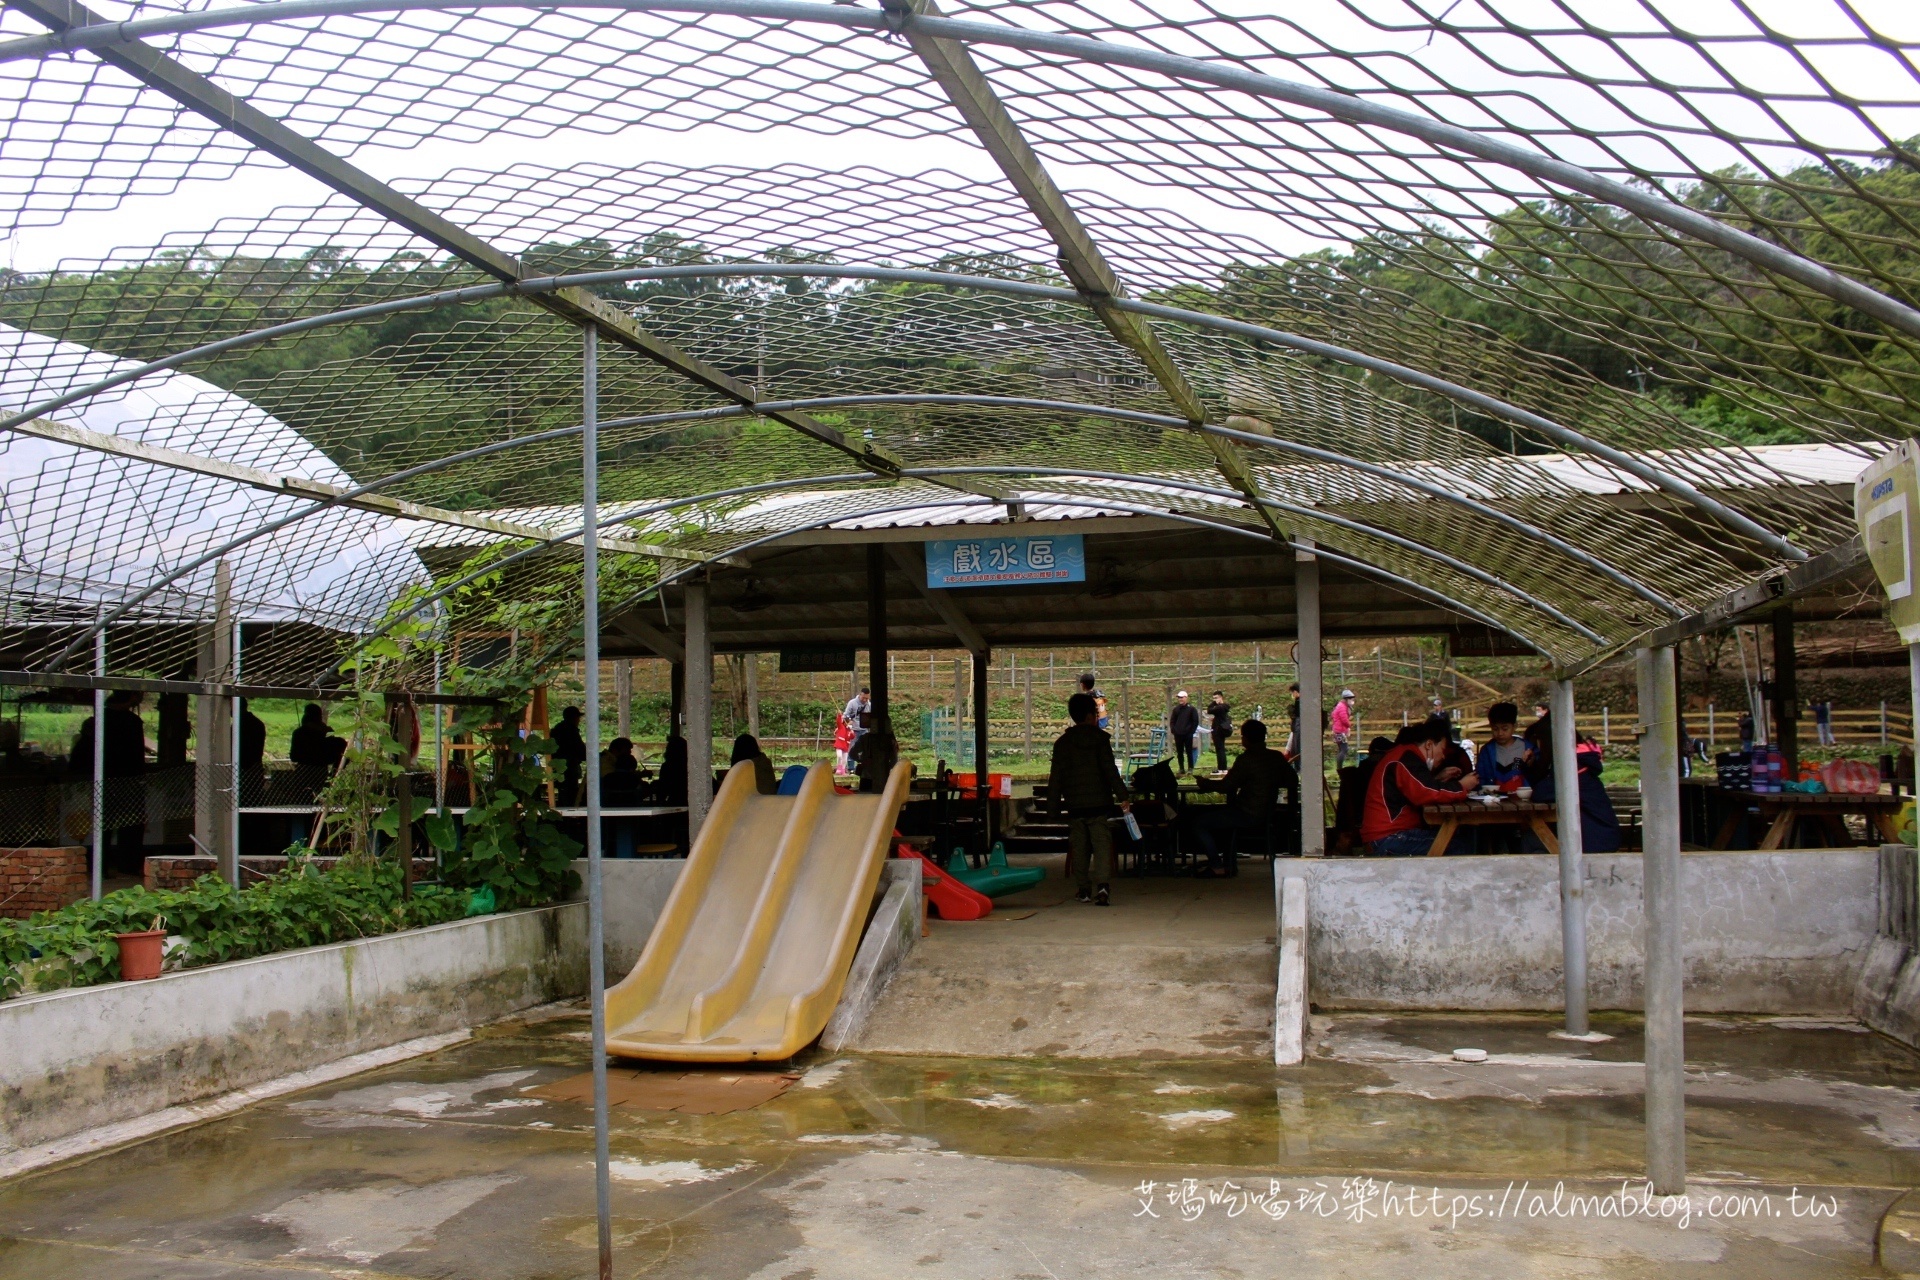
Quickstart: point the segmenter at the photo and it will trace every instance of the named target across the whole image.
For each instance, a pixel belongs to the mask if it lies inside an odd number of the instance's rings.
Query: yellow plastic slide
[[[681,1061],[777,1060],[791,1057],[819,1035],[837,1003],[867,916],[911,773],[907,763],[896,765],[882,794],[838,795],[829,765],[815,765],[796,796],[761,796],[750,761],[729,770],[636,968],[606,993],[609,1055]]]

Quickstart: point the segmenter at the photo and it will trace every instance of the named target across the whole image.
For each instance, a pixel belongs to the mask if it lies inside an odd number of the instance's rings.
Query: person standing
[[[144,870],[145,785],[141,778],[148,768],[144,724],[139,713],[141,693],[115,690],[106,697],[103,751],[103,776],[107,829],[100,849],[103,868],[138,875]],[[89,715],[82,723],[69,756],[69,773],[76,778],[93,777],[95,720]],[[118,826],[111,825],[116,817],[135,819]]]
[[[868,715],[872,708],[870,688],[862,686],[845,706],[842,715],[850,732],[848,748],[850,763],[852,749],[857,746],[860,738],[868,729]]]
[[[1098,726],[1098,709],[1090,692],[1080,692],[1069,698],[1067,711],[1072,724],[1053,744],[1047,792],[1054,811],[1065,816],[1069,840],[1069,871],[1076,881],[1078,902],[1109,906],[1113,840],[1107,823],[1116,804],[1123,814],[1131,809],[1129,793],[1120,778],[1113,754],[1111,737]]]
[[[553,759],[564,767],[558,785],[559,807],[570,807],[576,803],[586,757],[586,746],[581,728],[582,713],[581,708],[570,706],[563,710],[560,723],[550,730],[549,735],[554,743]]]
[[[1343,689],[1330,718],[1330,729],[1336,752],[1336,770],[1344,766],[1351,747],[1354,727],[1353,707],[1355,695],[1351,689]]]
[[[1177,771],[1190,772],[1196,763],[1197,753],[1195,740],[1200,720],[1198,709],[1190,705],[1188,691],[1181,690],[1176,693],[1176,701],[1168,715],[1169,734],[1173,744]]]
[[[1097,718],[1097,726],[1104,731],[1110,729],[1107,700],[1103,693],[1097,686],[1096,676],[1092,673],[1082,674],[1079,680],[1081,691],[1091,697],[1094,701]]]
[[[1289,734],[1284,753],[1291,759],[1297,759],[1300,741],[1301,693],[1299,683],[1289,684],[1290,708]]]
[[[1813,709],[1819,745],[1830,748],[1836,744],[1832,723],[1832,709],[1830,701],[1823,700],[1813,705]]]
[[[1228,743],[1233,733],[1231,710],[1223,691],[1215,690],[1211,696],[1207,711],[1217,772],[1225,772],[1228,768],[1226,752]]]

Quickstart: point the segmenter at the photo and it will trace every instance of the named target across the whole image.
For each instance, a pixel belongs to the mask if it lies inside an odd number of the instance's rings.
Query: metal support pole
[[[104,826],[105,734],[106,692],[104,688],[94,690],[93,750],[91,806],[92,853],[91,868],[91,898],[97,901],[103,896],[104,853],[105,830]],[[106,675],[106,633],[103,627],[95,637],[95,675],[101,677]]]
[[[713,658],[709,620],[709,585],[703,580],[689,579],[684,586],[686,667],[685,672],[685,710],[688,768],[689,840],[696,838],[711,804],[713,792],[712,741]]]
[[[870,543],[867,547],[866,561],[868,600],[867,616],[871,704],[876,723],[880,717],[888,715],[890,698],[889,679],[891,668],[888,657],[887,608],[885,585],[886,550],[880,543]]]
[[[445,745],[445,706],[436,702],[433,708],[434,722],[435,778],[434,802],[436,811],[446,809],[446,783],[447,761]],[[442,650],[436,646],[434,657],[434,691],[436,695],[444,694],[444,658]],[[436,847],[435,856],[436,864],[441,861],[440,853]]]
[[[974,745],[976,786],[979,800],[981,832],[980,852],[984,856],[990,851],[992,842],[991,815],[991,801],[988,788],[990,705],[989,672],[990,655],[986,650],[972,653],[974,713]]]
[[[1788,605],[1777,612],[1772,619],[1774,662],[1774,716],[1776,724],[1775,745],[1785,755],[1788,779],[1798,779],[1799,755],[1798,727],[1800,711],[1797,684],[1797,662],[1793,609]]]
[[[1033,704],[1032,671],[1031,667],[1023,673],[1024,715],[1023,750],[1024,757],[1030,760],[1033,755]]]
[[[242,754],[244,703],[238,696],[230,699],[231,804],[228,813],[228,843],[232,851],[233,887],[240,888],[242,780]],[[241,678],[241,623],[236,615],[232,624],[231,655],[231,679],[237,684]]]
[[[747,732],[758,739],[761,731],[759,679],[759,654],[750,653],[743,656],[747,713]]]
[[[1550,717],[1555,795],[1558,812],[1558,833],[1563,936],[1563,969],[1565,1032],[1570,1036],[1586,1036],[1589,1031],[1584,864],[1580,788],[1577,765],[1574,689],[1571,680],[1554,680],[1551,686]]]
[[[1301,715],[1298,748],[1301,820],[1301,855],[1314,858],[1324,854],[1323,692],[1321,654],[1320,567],[1311,542],[1302,540],[1296,553],[1295,577],[1298,647],[1298,682],[1301,687]]]
[[[631,659],[620,659],[615,664],[617,736],[630,738],[632,733],[631,716],[633,685],[633,664]]]
[[[1643,907],[1645,938],[1645,1018],[1646,1130],[1648,1177],[1656,1194],[1671,1195],[1684,1192],[1686,1177],[1682,939],[1680,891],[1680,823],[1676,737],[1677,713],[1672,648],[1657,647],[1637,651],[1641,722],[1639,726],[1643,814]]]
[[[584,701],[586,706],[585,729],[589,934],[588,945],[594,1121],[595,1181],[599,1279],[613,1280],[611,1214],[609,1115],[606,1067],[606,1037],[601,810],[598,538],[597,533],[597,330],[587,325],[583,330],[583,423],[582,444]],[[688,642],[693,642],[690,607]]]

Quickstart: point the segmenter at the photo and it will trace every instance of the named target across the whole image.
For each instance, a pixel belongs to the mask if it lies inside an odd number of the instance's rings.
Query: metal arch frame
[[[1151,477],[1134,474],[1069,468],[1002,466],[964,466],[907,469],[902,477],[918,478],[941,475],[1039,476],[1057,478],[1099,480],[1169,489],[1232,501],[1256,501],[1275,510],[1324,523],[1367,537],[1372,537],[1432,559],[1476,581],[1517,598],[1596,644],[1609,643],[1605,637],[1533,594],[1448,553],[1386,529],[1310,507],[1266,498],[1249,499],[1238,491],[1209,486],[1175,478]],[[1043,494],[1022,500],[1045,504],[1051,499]]]
[[[1532,637],[1437,590],[1346,555],[1290,538],[1286,545],[1297,550],[1305,550],[1430,601],[1518,639],[1548,661],[1556,661],[1552,652]],[[993,507],[1001,504],[985,495],[966,495],[954,498],[915,502],[828,517],[728,547],[724,555],[740,555],[796,535],[845,522],[901,512],[951,507]],[[584,525],[511,554],[432,593],[402,613],[383,622],[361,640],[363,644],[378,637],[462,587],[556,545],[581,537]],[[1271,547],[1275,543],[1270,534],[1232,523],[1114,501],[1050,500],[1048,505],[1151,516],[1251,538]],[[616,615],[640,600],[709,567],[705,560],[662,578],[637,595],[603,611],[603,617]],[[793,486],[816,481],[788,481],[755,487]],[[314,678],[316,683],[337,668],[337,663]],[[596,527],[618,522],[610,518],[594,521]],[[687,505],[683,499],[673,505]]]
[[[1286,102],[1351,123],[1377,126],[1510,168],[1537,179],[1631,211],[1642,218],[1750,261],[1919,338],[1920,312],[1813,260],[1652,193],[1501,139],[1383,104],[1223,63],[1113,44],[1083,36],[1030,31],[1012,26],[792,0],[584,0],[574,7],[729,16],[793,23],[818,23],[890,34],[910,33],[967,44],[994,45],[1082,61],[1120,66]],[[105,22],[0,44],[0,61],[137,42],[147,36],[361,13],[445,9],[532,8],[526,0],[471,0],[455,5],[433,0],[272,0],[256,5],[116,23]]]
[[[1678,617],[1683,611],[1636,580],[1543,529],[1488,504],[1390,468],[1326,450],[1227,428],[1193,424],[1174,416],[1124,408],[1027,397],[1001,397],[947,393],[882,393],[762,402],[767,409],[815,409],[914,404],[1008,407],[1072,413],[1170,428],[1213,433],[1371,474],[1496,520],[1563,553]],[[62,649],[47,665],[55,670],[96,631],[114,623],[167,587],[245,544],[319,512],[413,478],[516,447],[570,438],[583,429],[574,425],[474,447],[382,477],[315,502],[308,507],[255,528],[178,567],[145,588]],[[752,416],[759,406],[728,405],[608,419],[598,425],[604,429]],[[880,478],[864,472],[814,478],[782,484],[873,482]],[[1324,511],[1265,500],[1281,508],[1339,525],[1345,518]],[[1599,643],[1600,638],[1528,594],[1514,592]],[[760,490],[759,485],[688,498],[678,506]],[[612,519],[617,525],[669,507],[648,507]],[[1401,536],[1354,521],[1357,530],[1392,540]],[[1164,478],[1128,477],[1148,484],[1169,484]]]
[[[932,285],[1083,305],[1084,299],[1072,290],[1024,282],[923,270],[817,264],[733,263],[639,268],[544,277],[451,290],[298,320],[219,340],[128,369],[38,403],[0,421],[0,430],[7,430],[153,372],[169,370],[189,361],[312,329],[390,313],[506,295],[533,295],[557,289],[643,280],[746,277],[814,277]],[[1807,553],[1672,474],[1518,406],[1427,373],[1349,349],[1273,329],[1199,312],[1124,299],[1111,299],[1111,305],[1333,359],[1388,376],[1539,431],[1592,454],[1689,503],[1726,526],[1747,534],[1790,560],[1805,560]],[[1631,578],[1626,578],[1555,539],[1554,546],[1678,617],[1686,612]],[[1253,434],[1199,423],[1198,431],[1295,451],[1299,448]],[[747,413],[770,412],[779,401],[734,406]],[[1341,455],[1319,451],[1321,460],[1365,467]],[[1163,424],[1193,431],[1196,425],[1168,416]]]

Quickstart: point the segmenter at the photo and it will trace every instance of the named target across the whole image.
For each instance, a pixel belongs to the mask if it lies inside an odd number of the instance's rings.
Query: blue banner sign
[[[1021,536],[987,536],[963,539],[930,541],[925,544],[928,587],[940,589],[1023,583],[1069,583],[1086,581],[1083,537],[1077,533]]]

